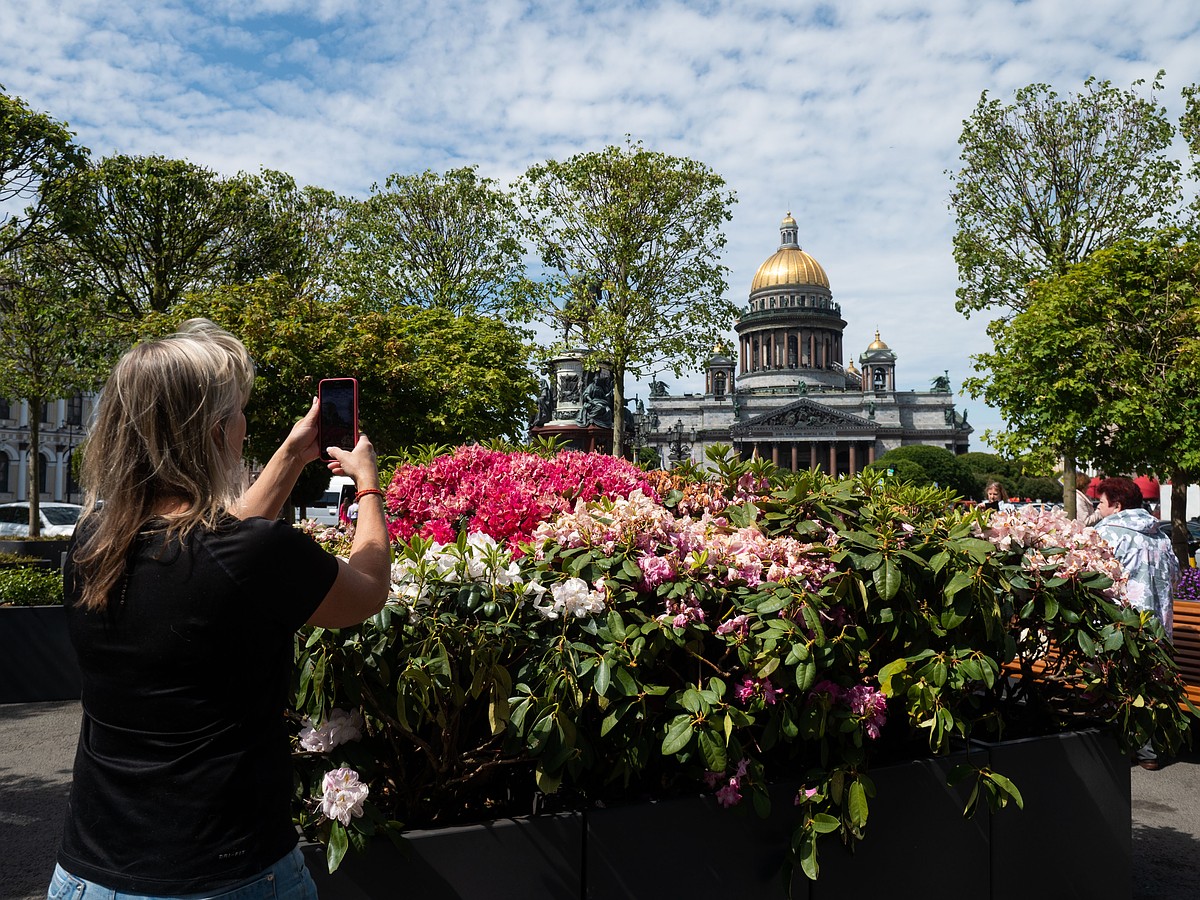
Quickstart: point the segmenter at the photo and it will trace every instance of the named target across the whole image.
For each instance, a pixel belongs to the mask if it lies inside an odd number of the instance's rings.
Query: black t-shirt
[[[81,667],[83,715],[70,801],[59,862],[66,871],[122,892],[182,894],[222,888],[254,875],[288,852],[297,841],[289,810],[293,783],[285,718],[295,631],[312,615],[337,578],[337,560],[284,521],[230,518],[214,531],[194,530],[183,545],[150,531],[138,539],[125,580],[116,584],[106,611],[90,612],[77,605],[80,592],[69,555],[65,575],[65,595],[71,636]]]

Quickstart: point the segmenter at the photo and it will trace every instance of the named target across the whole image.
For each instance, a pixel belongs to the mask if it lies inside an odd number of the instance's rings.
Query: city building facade
[[[644,415],[640,416],[639,442],[654,449],[667,466],[687,460],[704,463],[706,449],[715,444],[731,445],[744,458],[755,455],[790,470],[817,468],[831,474],[855,474],[888,450],[908,444],[936,445],[957,454],[968,451],[971,427],[955,407],[947,373],[934,379],[930,391],[897,390],[897,354],[876,331],[875,340],[859,355],[857,368],[852,359],[843,367],[845,322],[823,267],[799,246],[796,220],[788,213],[780,226],[780,248],[762,263],[751,282],[748,307],[735,326],[738,348],[719,348],[707,362],[704,394],[671,395],[662,382],[653,381]]]
[[[27,401],[0,399],[0,502],[26,501],[30,498],[29,460],[31,452],[37,456],[37,492],[40,500],[80,503],[82,495],[73,472],[72,460],[85,435],[85,425],[97,396],[89,394],[77,394],[72,397],[48,401],[35,412]],[[39,417],[37,448],[32,445],[31,415]]]

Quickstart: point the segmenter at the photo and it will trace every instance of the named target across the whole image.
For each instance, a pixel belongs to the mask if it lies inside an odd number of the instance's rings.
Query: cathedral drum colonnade
[[[930,444],[959,454],[968,450],[971,428],[955,409],[947,375],[935,378],[928,391],[896,390],[896,354],[879,335],[859,357],[860,370],[851,361],[842,366],[844,321],[824,268],[799,246],[797,221],[789,213],[780,224],[780,246],[758,269],[751,283],[748,307],[735,326],[739,348],[731,354],[718,349],[706,364],[705,393],[671,396],[662,391],[651,391],[649,415],[662,426],[647,439],[667,462],[671,425],[691,435],[690,458],[702,463],[706,446],[717,443],[730,444],[744,457],[759,455],[788,470],[818,468],[830,474],[855,474],[889,449],[907,444]]]

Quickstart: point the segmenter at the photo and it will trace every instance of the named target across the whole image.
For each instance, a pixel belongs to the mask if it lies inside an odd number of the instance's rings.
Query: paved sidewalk
[[[64,817],[80,715],[78,703],[72,702],[0,705],[0,900],[44,900]],[[1131,771],[1134,886],[1131,900],[1200,900],[1200,746],[1153,773],[1135,767]]]

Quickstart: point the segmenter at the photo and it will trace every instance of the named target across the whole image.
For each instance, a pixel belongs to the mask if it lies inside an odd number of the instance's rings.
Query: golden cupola
[[[799,246],[797,238],[798,231],[796,222],[789,212],[780,225],[781,243],[777,251],[760,265],[752,281],[751,293],[767,288],[786,285],[818,285],[827,289],[830,287],[828,277],[821,265]]]

